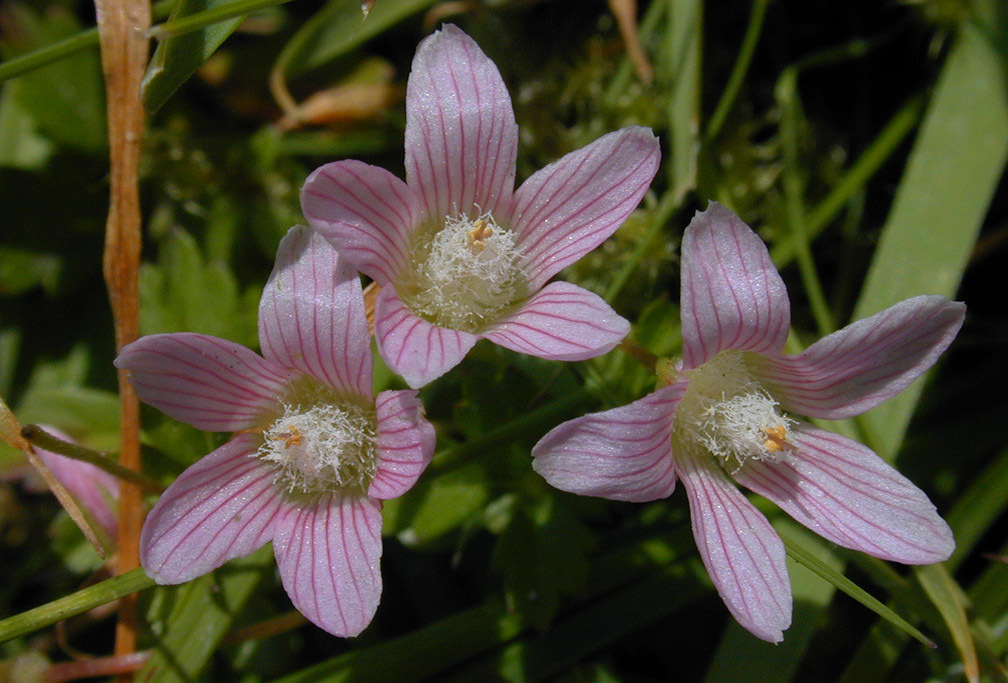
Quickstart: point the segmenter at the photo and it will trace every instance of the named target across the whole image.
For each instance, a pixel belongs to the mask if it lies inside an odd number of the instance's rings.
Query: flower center
[[[310,495],[336,490],[365,492],[377,470],[377,460],[375,447],[376,419],[373,409],[348,401],[321,401],[305,405],[298,403],[282,403],[283,413],[264,430],[264,440],[257,453],[259,458],[276,466],[275,482],[291,495]]]
[[[450,215],[436,232],[422,231],[413,249],[414,272],[406,282],[397,285],[397,292],[413,313],[437,326],[475,333],[479,332],[506,313],[518,301],[528,296],[528,282],[522,271],[514,232],[498,224],[488,211],[473,219],[465,215]]]
[[[746,366],[743,351],[724,351],[695,370],[686,371],[690,384],[676,412],[673,437],[678,448],[701,449],[714,455],[728,472],[734,473],[749,460],[780,462],[793,447],[788,441],[791,427],[796,421],[780,412],[778,402],[758,383]]]

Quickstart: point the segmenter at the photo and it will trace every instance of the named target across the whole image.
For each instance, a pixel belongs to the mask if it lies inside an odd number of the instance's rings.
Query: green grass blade
[[[965,24],[945,64],[881,238],[853,318],[863,318],[910,296],[927,293],[954,296],[1008,156],[1008,98],[1006,94],[1004,57],[979,25]],[[899,446],[923,385],[919,380],[902,394],[861,417],[876,450],[890,460]]]

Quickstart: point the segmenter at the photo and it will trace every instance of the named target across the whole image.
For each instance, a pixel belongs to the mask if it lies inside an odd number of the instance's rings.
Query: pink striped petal
[[[274,470],[254,457],[260,438],[249,433],[238,436],[189,467],[164,492],[146,519],[141,535],[141,562],[147,574],[160,584],[182,583],[207,573],[231,559],[247,555],[272,539],[282,500],[273,487]]]
[[[456,213],[474,216],[509,202],[513,191],[518,134],[509,94],[496,67],[472,39],[455,26],[449,24],[422,41],[415,54],[406,94],[405,166],[408,185],[422,195],[428,216],[437,219]]]
[[[734,476],[740,483],[774,502],[796,520],[830,541],[884,559],[910,564],[924,564],[942,561],[948,558],[955,546],[951,530],[938,515],[934,506],[923,492],[868,448],[847,438],[802,424],[788,439],[797,448],[781,463],[749,462]]]
[[[378,470],[368,490],[368,497],[379,499],[391,499],[402,495],[413,486],[432,458],[436,440],[434,428],[426,418],[423,406],[415,390],[403,391],[383,391],[376,397]]]
[[[723,350],[732,349],[777,354],[783,348],[790,326],[790,309],[785,286],[771,261],[766,247],[756,234],[728,209],[712,201],[706,211],[697,213],[684,233],[681,250],[681,312],[684,349],[683,362],[685,371],[696,368]]]
[[[35,446],[34,451],[52,473],[73,496],[80,505],[86,509],[111,538],[116,538],[118,523],[115,504],[119,496],[119,484],[117,479],[107,472],[89,463],[67,457]],[[44,430],[59,439],[72,443],[73,439],[60,430],[44,425]],[[46,490],[44,483],[42,490]]]
[[[508,349],[546,359],[570,361],[582,360],[600,355],[613,349],[629,332],[630,324],[620,316],[602,299],[594,293],[567,282],[553,282],[535,294],[515,312],[500,320],[481,336]]]
[[[658,141],[649,128],[628,127],[611,133],[541,169],[528,178],[516,192],[510,222],[519,236],[517,247],[524,255],[526,270],[535,288],[541,287],[555,274],[595,248],[613,234],[637,206],[650,184],[658,168],[660,153]]]
[[[114,365],[129,372],[130,382],[141,400],[174,418],[206,431],[236,431],[252,426],[264,411],[275,405],[277,397],[293,375],[290,371],[262,358],[247,348],[224,339],[191,333],[173,333],[146,336],[123,347]]]
[[[352,266],[384,286],[394,281],[409,262],[409,234],[420,223],[422,212],[421,201],[414,191],[401,180],[384,169],[354,160],[346,160],[325,165],[315,170],[307,179],[301,194],[302,210],[310,225],[332,243]]]
[[[382,585],[379,563],[382,551],[380,503],[368,499],[329,494],[306,506],[289,504],[285,514],[277,523],[274,540],[274,549],[282,582],[295,607],[306,617],[321,628],[340,637],[356,636],[371,622],[380,600]]]
[[[738,623],[761,639],[776,643],[783,639],[783,630],[790,625],[792,613],[792,599],[783,543],[767,520],[732,483],[711,458],[693,455],[685,450],[676,454],[679,473],[688,497],[694,535],[701,557],[719,594]]]
[[[786,409],[806,416],[828,419],[840,419],[860,414],[895,396],[932,365],[953,340],[963,322],[966,305],[938,296],[918,296],[901,302],[873,316],[856,322],[818,341],[798,355],[754,359],[761,378]]]
[[[360,280],[357,274],[338,255],[335,249],[316,232],[302,226],[291,228],[279,245],[275,266],[264,290],[259,309],[259,337],[264,357],[278,364],[312,376],[331,387],[370,398],[372,394],[372,355]]]
[[[474,334],[437,327],[413,314],[402,302],[391,287],[386,287],[381,290],[375,305],[375,333],[378,349],[389,368],[404,379],[411,388],[417,389],[439,377],[458,364],[475,344],[478,339]]]
[[[668,497],[673,492],[676,479],[671,447],[671,434],[674,412],[687,386],[684,382],[662,388],[633,403],[603,412],[586,415],[564,423],[547,433],[533,448],[533,468],[553,486],[567,492],[632,502],[646,502]]]

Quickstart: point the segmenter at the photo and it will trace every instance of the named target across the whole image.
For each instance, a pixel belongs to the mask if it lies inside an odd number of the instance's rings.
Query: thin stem
[[[154,586],[155,582],[145,574],[143,570],[138,568],[81,590],[59,599],[0,621],[0,643],[28,634],[69,618]]]
[[[21,433],[29,442],[42,449],[91,464],[117,477],[131,482],[152,493],[161,493],[165,489],[159,483],[133,470],[124,467],[108,456],[76,444],[59,439],[33,424],[28,424],[22,428]]]
[[[168,21],[150,28],[148,32],[148,37],[160,40],[199,30],[216,23],[247,15],[259,10],[286,3],[291,0],[239,0],[231,3]]]
[[[634,342],[628,339],[624,339],[618,344],[618,348],[622,351],[645,367],[650,372],[655,372],[656,365],[658,361],[658,357]]]
[[[276,617],[259,622],[250,626],[232,631],[224,636],[221,645],[231,645],[238,644],[251,640],[260,640],[286,632],[307,623],[307,619],[299,612],[293,610]]]
[[[603,296],[604,300],[611,304],[619,294],[631,276],[637,269],[641,260],[652,246],[655,239],[675,211],[679,206],[678,199],[673,192],[667,192],[662,198],[653,212],[649,228],[634,250],[630,257],[623,265],[610,282]]]
[[[720,131],[738,96],[752,60],[759,37],[761,33],[769,0],[755,0],[750,18],[740,51],[721,97],[710,118],[705,133],[705,141],[709,141],[715,138]]]

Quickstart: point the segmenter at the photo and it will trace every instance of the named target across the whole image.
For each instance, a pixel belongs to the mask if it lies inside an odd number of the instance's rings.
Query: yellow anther
[[[272,438],[276,441],[283,441],[285,448],[289,448],[294,445],[300,445],[303,441],[303,435],[297,427],[292,425],[289,430],[289,431],[276,434]]]
[[[779,426],[762,429],[768,438],[763,445],[764,449],[769,453],[773,453],[785,449],[793,449],[793,447],[786,439],[788,433],[785,425],[777,425]]]
[[[493,234],[493,230],[488,226],[488,222],[482,218],[478,218],[474,223],[473,227],[467,232],[467,239],[472,250],[478,253],[484,248],[485,241]]]

